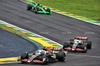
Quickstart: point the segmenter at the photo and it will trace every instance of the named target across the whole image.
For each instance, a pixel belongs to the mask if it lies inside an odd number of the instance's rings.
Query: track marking
[[[0,58],[0,62],[3,61],[10,61],[8,60],[13,61],[17,61],[18,57],[11,57],[9,58]]]
[[[2,64],[16,64],[14,63],[18,64],[16,63],[22,63],[18,61],[15,62],[8,62],[6,63],[0,62],[0,64],[4,65]]]
[[[96,58],[100,59],[100,56],[96,56],[86,55],[80,55],[70,54],[66,54],[72,56],[76,56],[85,57]]]
[[[20,27],[14,25],[6,22],[2,20],[0,20],[0,22],[2,22],[15,27],[25,31],[29,33],[34,34],[40,37],[42,37],[46,39],[55,43],[61,46],[62,48],[62,45],[52,40],[42,36],[38,34],[32,32]]]

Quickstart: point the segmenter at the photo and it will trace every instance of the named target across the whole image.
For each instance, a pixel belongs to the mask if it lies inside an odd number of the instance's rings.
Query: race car
[[[21,55],[22,56],[18,58],[18,61],[21,61],[23,63],[37,63],[48,64],[49,62],[60,61],[65,61],[66,56],[67,52],[68,51],[63,51],[63,49],[55,47],[56,48],[50,47],[46,48],[43,48],[43,50],[37,50],[39,51],[32,54],[34,55],[29,56],[29,54],[28,53],[24,53]],[[59,51],[55,53],[52,52],[55,51]]]
[[[75,38],[74,39],[70,39],[70,40],[64,43],[63,48],[63,49],[67,50],[76,51],[81,51],[85,53],[87,52],[87,49],[91,49],[92,45],[92,42],[90,41],[88,41],[88,37],[80,36],[75,36]]]
[[[36,13],[41,13],[48,14],[52,14],[52,12],[49,8],[45,8],[40,5],[40,4],[32,2],[31,1],[28,5],[27,3],[27,10],[30,10]]]

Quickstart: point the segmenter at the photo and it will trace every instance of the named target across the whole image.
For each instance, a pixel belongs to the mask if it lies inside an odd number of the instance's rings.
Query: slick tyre
[[[74,40],[75,39],[71,39],[69,40],[71,45],[72,43],[73,45]]]
[[[91,41],[87,41],[87,48],[90,49],[91,49],[92,45],[92,42]]]
[[[48,7],[46,11],[49,12],[48,15],[50,15],[50,10]]]
[[[28,53],[23,53],[21,56],[21,60],[24,59],[28,59],[29,57]],[[27,63],[25,62],[21,61],[23,62],[21,63]]]
[[[68,42],[64,42],[63,49],[67,47],[69,47],[69,46]]]
[[[74,39],[70,39],[69,41],[74,41]]]
[[[69,46],[68,42],[64,42],[63,48],[64,47],[69,47]]]
[[[59,61],[60,61],[64,62],[65,60],[66,55],[65,54],[63,51],[61,51],[56,55],[58,60]]]
[[[24,53],[21,55],[21,59],[28,59],[29,56],[28,53]]]
[[[28,4],[27,6],[27,10],[31,10],[32,8],[32,6]]]

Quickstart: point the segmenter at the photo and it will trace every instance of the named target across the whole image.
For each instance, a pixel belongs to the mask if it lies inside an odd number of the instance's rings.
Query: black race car
[[[63,49],[56,47],[57,48],[49,47],[47,48],[43,48],[43,50],[38,50],[38,52],[34,53],[32,54],[34,55],[29,56],[29,54],[27,53],[22,54],[21,57],[19,57],[18,61],[21,61],[23,63],[37,63],[48,64],[49,62],[60,61],[65,61],[66,56],[67,52],[68,51],[63,51]],[[53,51],[59,51],[55,53]]]
[[[81,51],[86,53],[87,51],[87,49],[91,49],[92,45],[92,42],[90,41],[88,41],[88,37],[80,36],[75,36],[75,38],[74,39],[70,39],[70,40],[64,43],[63,48],[65,50],[77,51]]]

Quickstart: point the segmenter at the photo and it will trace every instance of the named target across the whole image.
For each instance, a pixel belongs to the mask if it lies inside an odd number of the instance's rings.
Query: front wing
[[[69,50],[74,51],[85,51],[85,50],[81,48],[77,48],[74,50],[72,49],[74,48],[69,47],[65,47],[64,50]]]

